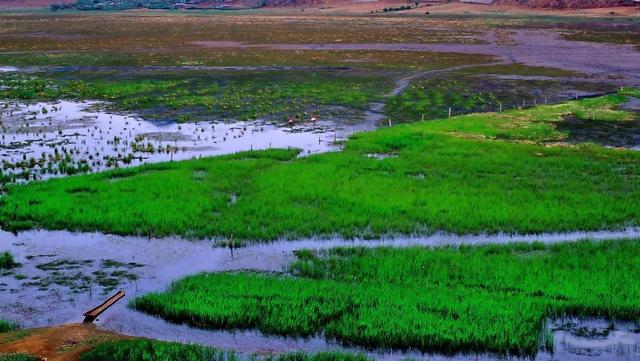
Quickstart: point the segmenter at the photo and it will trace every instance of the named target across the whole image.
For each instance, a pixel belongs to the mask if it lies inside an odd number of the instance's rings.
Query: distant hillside
[[[138,8],[167,9],[243,9],[249,8],[272,7],[315,6],[347,4],[355,2],[352,0],[0,0],[0,8],[39,7],[50,7],[54,10],[62,10],[72,8],[83,10],[120,10]],[[462,0],[471,3],[491,3],[501,5],[515,5],[533,8],[568,9],[611,7],[629,5],[640,5],[640,0]],[[407,1],[413,3],[413,0]]]
[[[640,1],[628,0],[497,0],[496,4],[507,5],[519,5],[534,8],[565,9],[596,8],[614,7],[618,6],[633,5],[640,5]]]
[[[70,4],[75,2],[75,0],[0,0],[0,8],[35,8],[48,7],[54,4]]]

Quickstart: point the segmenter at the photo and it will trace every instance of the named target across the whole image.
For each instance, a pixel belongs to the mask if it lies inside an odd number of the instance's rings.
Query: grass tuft
[[[19,263],[15,262],[15,261],[11,253],[7,252],[1,252],[0,255],[0,269],[8,269],[13,268],[19,265]]]

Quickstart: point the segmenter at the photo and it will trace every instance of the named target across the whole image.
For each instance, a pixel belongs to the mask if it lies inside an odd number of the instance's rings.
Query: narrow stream
[[[241,270],[282,271],[294,257],[293,252],[300,249],[323,249],[338,246],[362,246],[366,247],[389,246],[403,247],[415,245],[425,246],[542,241],[548,243],[585,239],[640,238],[640,229],[629,229],[619,232],[600,232],[512,236],[508,235],[491,235],[461,236],[438,234],[427,237],[400,238],[377,240],[310,239],[256,244],[236,249],[232,255],[229,249],[218,247],[213,240],[190,241],[178,238],[150,239],[139,237],[125,237],[95,233],[76,233],[61,231],[30,231],[16,234],[0,232],[0,251],[10,251],[23,266],[0,275],[0,312],[3,318],[17,321],[24,327],[48,326],[82,321],[82,313],[98,304],[118,288],[128,293],[126,299],[110,309],[97,322],[100,327],[130,335],[167,340],[197,343],[249,353],[278,353],[300,350],[310,352],[333,350],[364,352],[382,360],[399,360],[409,357],[428,360],[492,360],[497,358],[490,355],[460,355],[453,357],[438,355],[427,355],[416,352],[379,352],[344,347],[319,336],[307,339],[266,336],[256,331],[209,331],[173,324],[128,308],[127,301],[146,293],[165,289],[171,282],[184,276],[200,272]],[[616,323],[611,325],[603,320],[551,320],[548,327],[555,330],[555,355],[540,353],[536,360],[614,360],[637,359],[640,355],[640,332],[635,325]]]

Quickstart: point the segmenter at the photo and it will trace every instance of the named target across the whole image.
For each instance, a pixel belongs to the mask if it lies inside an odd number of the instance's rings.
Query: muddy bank
[[[34,329],[25,331],[20,330],[10,334],[4,334],[0,335],[0,354],[7,353],[26,353],[39,356],[42,360],[53,361],[74,361],[79,359],[82,354],[90,350],[98,343],[122,339],[127,337],[110,332],[102,330],[91,324],[70,324],[50,328]]]
[[[444,52],[492,55],[507,63],[522,63],[527,65],[551,67],[580,72],[598,77],[605,80],[616,81],[622,84],[636,85],[640,84],[640,54],[634,46],[563,40],[556,32],[541,30],[518,30],[507,34],[489,33],[485,36],[488,44],[435,44],[413,43],[335,43],[313,44],[250,44],[238,42],[202,41],[191,42],[193,46],[212,48],[262,48],[282,50],[345,51],[402,51],[425,52]],[[504,41],[504,37],[508,37],[508,41]]]

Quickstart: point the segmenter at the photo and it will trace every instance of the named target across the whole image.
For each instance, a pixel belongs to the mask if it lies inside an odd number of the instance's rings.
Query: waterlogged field
[[[288,269],[296,277],[246,273],[219,273],[195,275],[176,282],[164,293],[146,295],[134,301],[133,307],[175,322],[184,322],[197,327],[233,329],[257,328],[265,333],[295,336],[309,336],[322,333],[325,337],[349,344],[378,348],[410,348],[447,353],[487,351],[515,355],[535,355],[538,351],[553,346],[553,336],[544,330],[547,318],[572,316],[595,317],[640,321],[640,308],[637,301],[640,291],[633,280],[638,277],[639,241],[565,243],[549,246],[538,244],[517,244],[473,247],[417,248],[339,248],[321,252],[298,252],[298,258]]]
[[[0,354],[0,361],[38,361],[38,358],[34,356],[26,354]]]
[[[297,158],[298,150],[251,151],[221,157],[174,163],[163,163],[19,186],[9,186],[1,201],[0,218],[4,229],[47,228],[161,236],[175,234],[195,238],[214,237],[259,240],[341,234],[346,237],[375,237],[391,234],[420,234],[442,231],[458,233],[494,232],[531,233],[624,228],[638,223],[639,153],[625,149],[613,149],[590,143],[571,143],[569,131],[558,131],[557,126],[568,116],[591,122],[631,122],[635,113],[614,109],[638,91],[500,113],[475,114],[434,121],[402,125],[352,136],[340,152]]]
[[[573,73],[552,68],[528,67],[515,64],[471,67],[451,72],[435,74],[413,80],[403,92],[388,99],[384,108],[385,114],[395,120],[410,122],[448,117],[449,109],[453,115],[531,107],[540,104],[557,103],[581,97],[615,92],[617,87],[612,84],[596,82],[582,74]]]
[[[195,345],[189,345],[174,343],[170,343],[147,340],[132,340],[130,341],[118,341],[102,344],[81,356],[79,361],[141,361],[152,360],[208,361],[238,361],[242,360],[253,361],[369,361],[369,358],[355,354],[328,352],[323,352],[310,355],[302,353],[290,353],[272,356],[245,355],[223,350]]]
[[[366,117],[371,102],[380,101],[383,94],[389,91],[390,82],[378,74],[337,71],[305,71],[289,69],[278,71],[181,71],[167,72],[157,71],[133,72],[128,75],[110,72],[67,73],[63,75],[10,73],[0,74],[0,98],[14,99],[0,102],[0,155],[2,166],[0,183],[21,182],[163,161],[174,161],[236,152],[241,150],[296,147],[307,154],[336,149],[339,141],[354,131],[375,128],[375,121]]]
[[[390,89],[392,81],[386,78],[384,73],[379,74],[340,70],[292,71],[184,71],[174,72],[150,71],[138,73],[119,72],[66,74],[62,75],[8,73],[0,76],[0,98],[30,100],[84,99],[109,101],[113,110],[135,111],[147,119],[173,120],[177,122],[230,119],[244,121],[271,116],[285,123],[291,117],[302,118],[316,112],[319,117],[331,112],[331,108],[343,107],[364,110],[370,102],[380,100],[386,89]]]
[[[637,357],[640,319],[638,279],[640,243],[637,238],[640,213],[640,99],[636,19],[488,14],[445,14],[435,7],[381,15],[344,13],[331,7],[237,12],[8,12],[0,14],[0,228],[17,234],[1,233],[0,256],[0,345],[0,360],[55,359],[91,360],[352,361],[420,359],[487,360],[521,356],[538,360]],[[99,328],[80,325],[7,332],[22,327],[53,326],[73,320],[117,289],[126,290],[132,309],[121,301],[98,319]],[[587,237],[618,240],[547,244],[504,243],[508,240],[553,242]],[[109,330],[129,335],[210,345],[215,347],[125,339]],[[423,247],[481,242],[504,245]],[[410,248],[381,247],[369,241],[388,237],[387,245]],[[72,231],[94,231],[139,237],[78,233]],[[328,249],[352,242],[359,247]],[[40,228],[65,231],[17,231]]]
[[[393,19],[375,19],[368,17],[306,17],[298,12],[288,16],[230,15],[226,13],[209,16],[205,13],[179,14],[132,13],[40,15],[2,14],[3,27],[0,31],[0,64],[7,65],[66,66],[137,66],[170,65],[192,66],[196,65],[229,65],[268,66],[272,65],[347,66],[382,68],[402,68],[411,67],[429,69],[491,60],[489,56],[426,53],[374,51],[297,51],[262,48],[239,49],[227,46],[234,42],[253,44],[290,43],[298,44],[311,43],[406,42],[429,43],[444,42],[466,44],[479,42],[481,33],[475,26],[480,22],[461,22],[455,19],[443,23],[452,27],[447,31],[436,31],[443,25],[442,21]],[[197,41],[212,41],[221,44],[214,51],[197,45]]]

